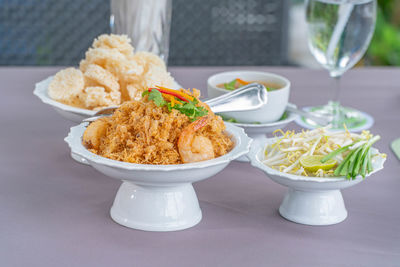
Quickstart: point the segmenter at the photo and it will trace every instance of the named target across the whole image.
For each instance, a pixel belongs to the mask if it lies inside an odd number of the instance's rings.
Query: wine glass
[[[375,26],[377,5],[376,0],[306,0],[306,18],[308,30],[308,43],[311,52],[316,59],[324,68],[328,70],[332,81],[335,93],[334,99],[324,106],[310,108],[312,112],[328,115],[332,115],[332,127],[335,129],[341,129],[344,124],[350,129],[362,126],[366,119],[364,113],[351,108],[341,106],[339,102],[340,84],[340,79],[343,74],[357,63],[362,57],[367,49],[373,35]]]
[[[167,63],[168,61],[170,28],[171,24],[172,4],[172,0],[110,0],[110,10],[111,8],[110,24],[111,32],[117,34],[126,34],[131,38],[132,44],[136,51],[145,51],[155,53]]]

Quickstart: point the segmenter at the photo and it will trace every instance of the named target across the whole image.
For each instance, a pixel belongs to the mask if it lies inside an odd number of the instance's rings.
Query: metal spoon
[[[222,112],[237,111],[245,111],[254,110],[266,105],[268,100],[266,88],[262,85],[257,83],[252,83],[245,86],[239,88],[233,91],[215,98],[210,99],[204,102],[208,104],[212,111],[216,113]]]
[[[210,107],[210,109],[214,112],[243,111],[254,110],[259,108],[266,104],[268,99],[267,96],[267,92],[266,88],[262,85],[257,83],[253,83],[248,85],[244,86],[233,91],[215,98],[210,99],[204,102]],[[91,117],[83,120],[83,122],[91,122],[97,120],[98,118],[113,114],[118,107],[119,106],[110,106],[112,107],[107,107],[96,112],[94,117]]]

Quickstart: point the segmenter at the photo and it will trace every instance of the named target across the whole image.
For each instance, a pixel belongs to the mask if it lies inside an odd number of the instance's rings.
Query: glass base
[[[372,126],[374,121],[372,117],[368,114],[349,107],[344,107],[335,102],[331,102],[327,104],[328,105],[311,107],[304,108],[304,110],[318,115],[321,115],[332,118],[331,124],[332,130],[343,130],[345,126],[349,131],[355,132],[368,129]],[[322,127],[324,125],[320,125],[312,120],[304,117],[299,117],[296,121],[298,124],[306,128],[310,129]],[[338,105],[337,107],[334,105]]]

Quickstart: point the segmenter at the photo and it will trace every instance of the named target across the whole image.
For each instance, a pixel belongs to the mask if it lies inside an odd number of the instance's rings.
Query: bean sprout
[[[284,132],[280,129],[274,132],[274,134],[281,134],[277,137],[275,142],[266,146],[265,151],[265,157],[263,161],[264,164],[274,169],[287,173],[299,175],[321,177],[329,177],[333,176],[333,170],[325,170],[319,169],[314,172],[310,172],[304,169],[300,163],[300,159],[302,156],[313,155],[327,155],[338,148],[352,144],[352,149],[355,149],[365,144],[372,135],[368,131],[364,131],[360,134],[351,133],[347,131],[337,132],[330,132],[328,127],[324,127],[308,131],[304,131],[297,133],[290,131]],[[342,154],[339,154],[334,157],[338,163],[342,162],[347,153]]]

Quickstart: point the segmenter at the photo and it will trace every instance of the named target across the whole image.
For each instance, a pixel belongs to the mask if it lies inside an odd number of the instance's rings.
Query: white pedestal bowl
[[[233,160],[247,153],[252,140],[244,133],[243,129],[227,124],[227,132],[232,136],[235,146],[229,153],[214,159],[195,163],[171,165],[157,165],[135,164],[117,161],[102,157],[88,151],[82,144],[82,135],[88,123],[83,123],[72,128],[65,139],[73,153],[85,159],[90,165],[103,174],[124,181],[118,191],[110,212],[112,219],[122,225],[135,229],[151,231],[170,231],[186,229],[195,225],[201,220],[202,216],[197,197],[193,188],[192,183],[211,177],[221,171]]]
[[[61,103],[50,98],[48,94],[48,88],[54,76],[49,76],[49,77],[35,84],[35,88],[33,94],[37,96],[42,102],[51,106],[58,113],[64,118],[70,121],[77,123],[81,123],[83,119],[89,118],[95,116],[97,110],[92,110],[80,108],[75,107]],[[79,163],[84,164],[88,164],[84,159],[75,154],[71,152],[71,157]],[[181,88],[181,86],[176,82],[174,88]]]
[[[288,190],[284,197],[279,209],[279,213],[288,220],[298,223],[308,225],[330,225],[339,223],[346,219],[348,213],[345,207],[344,201],[340,190],[357,184],[364,180],[360,175],[353,180],[348,180],[344,177],[332,178],[328,178],[308,177],[284,173],[266,166],[261,162],[264,158],[264,146],[259,145],[255,147],[253,144],[251,151],[248,156],[253,166],[260,169],[266,173],[266,175],[279,184],[288,187]],[[377,156],[373,163],[373,171],[368,176],[382,169],[385,158]],[[373,153],[377,153],[376,149]]]

